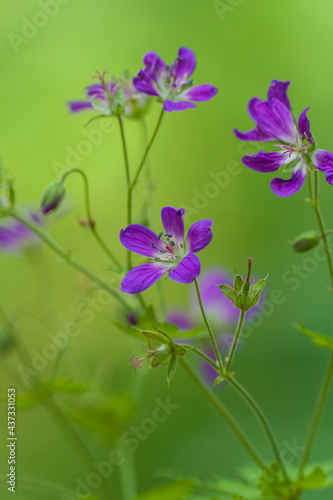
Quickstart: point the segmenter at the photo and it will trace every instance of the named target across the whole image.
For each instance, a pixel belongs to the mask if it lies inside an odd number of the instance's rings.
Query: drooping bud
[[[292,247],[295,252],[302,253],[306,252],[316,247],[320,242],[320,237],[316,231],[310,231],[303,233],[296,238],[293,243]]]
[[[46,189],[42,197],[41,206],[41,212],[45,215],[55,211],[60,205],[65,196],[66,192],[64,184],[62,181],[55,181]]]

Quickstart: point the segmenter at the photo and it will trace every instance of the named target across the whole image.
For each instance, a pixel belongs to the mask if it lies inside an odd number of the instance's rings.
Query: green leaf
[[[194,488],[190,481],[184,480],[180,480],[182,481],[177,481],[158,487],[153,488],[137,496],[135,500],[182,500],[187,499],[192,492],[193,492]]]
[[[133,398],[129,393],[118,393],[108,397],[102,397],[98,394],[92,394],[90,398],[84,398],[80,401],[78,401],[76,405],[69,415],[77,424],[96,435],[103,444],[107,445],[114,444],[121,434],[125,429],[129,419],[133,416],[135,408]]]
[[[308,330],[302,323],[294,325],[300,332],[306,335],[311,338],[318,347],[322,347],[327,348],[333,351],[333,338],[327,336],[318,332],[313,332],[309,330]]]
[[[298,482],[299,487],[304,491],[317,489],[321,489],[325,487],[326,479],[326,475],[321,467],[317,466],[313,470],[309,475],[305,476],[301,479]]]
[[[90,387],[86,382],[63,378],[48,380],[43,383],[44,388],[51,393],[58,393],[56,392],[75,394],[82,394],[88,391]]]

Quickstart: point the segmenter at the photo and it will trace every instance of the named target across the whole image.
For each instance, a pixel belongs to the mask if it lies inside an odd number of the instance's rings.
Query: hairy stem
[[[319,424],[323,409],[325,404],[329,389],[330,384],[333,374],[333,353],[332,353],[329,365],[321,390],[315,410],[311,426],[309,432],[304,451],[301,460],[299,471],[299,478],[301,478],[308,460]]]
[[[319,204],[319,184],[318,171],[313,171],[314,179],[314,190],[312,187],[312,180],[311,178],[312,172],[308,172],[309,186],[310,203],[314,210],[317,221],[319,227],[320,233],[324,248],[328,267],[331,281],[331,287],[333,291],[333,268],[332,259],[327,238],[327,236],[324,223]]]
[[[225,370],[227,374],[231,366],[238,342],[241,332],[244,321],[245,315],[245,311],[241,310],[238,324],[237,328],[230,351],[226,364]]]
[[[130,190],[132,191],[136,185],[149,152],[158,132],[159,129],[165,112],[163,106],[156,126],[152,136],[151,139],[146,147],[144,154],[137,170],[131,185]]]
[[[186,360],[182,358],[180,362],[184,369],[214,407],[231,428],[243,445],[251,457],[262,470],[266,470],[266,466],[255,449],[233,417],[220,401],[214,392],[201,378]]]
[[[208,333],[213,347],[215,352],[216,358],[219,366],[219,370],[222,375],[224,373],[224,369],[222,359],[214,336],[212,330],[210,326],[204,309],[197,279],[194,280],[198,300],[202,316]]]
[[[33,232],[35,234],[49,247],[72,267],[85,275],[102,288],[109,292],[125,309],[130,311],[131,309],[129,305],[120,294],[104,281],[88,269],[71,257],[69,253],[62,248],[44,232],[40,226],[33,222],[28,221],[14,210],[10,211],[11,216]]]
[[[244,387],[236,381],[234,377],[230,377],[226,379],[237,391],[247,403],[251,408],[257,417],[263,428],[267,436],[272,448],[274,455],[287,482],[289,482],[289,478],[286,471],[285,466],[283,461],[278,447],[276,441],[275,437],[268,421],[262,410],[252,396],[248,393]]]
[[[131,180],[129,164],[128,154],[126,141],[124,128],[122,118],[119,114],[118,119],[120,130],[124,159],[126,176],[127,190],[127,225],[130,225],[132,222],[132,197]],[[127,267],[129,271],[132,267],[131,256],[131,251],[127,249]]]
[[[87,224],[91,232],[101,247],[104,251],[117,267],[120,270],[122,267],[120,263],[108,247],[100,235],[96,228],[96,224],[92,216],[91,209],[89,190],[89,186],[88,179],[86,175],[81,169],[77,168],[72,168],[66,171],[65,171],[61,178],[61,181],[64,182],[67,177],[73,173],[79,174],[82,178],[84,183],[85,197],[85,204],[87,219]]]

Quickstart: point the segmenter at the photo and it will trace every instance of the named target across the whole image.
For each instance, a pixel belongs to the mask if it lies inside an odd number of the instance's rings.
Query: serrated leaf
[[[333,352],[333,338],[327,336],[318,332],[313,332],[309,330],[301,323],[300,324],[296,324],[295,327],[302,333],[306,335],[311,338],[318,347],[324,347],[329,349]]]
[[[135,500],[183,500],[187,499],[192,492],[193,492],[194,488],[190,481],[185,480],[181,480],[161,486],[153,488],[137,496]]]

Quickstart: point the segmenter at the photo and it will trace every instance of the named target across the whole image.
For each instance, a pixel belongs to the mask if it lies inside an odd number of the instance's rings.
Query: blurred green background
[[[253,256],[255,273],[260,277],[270,272],[267,294],[279,288],[286,298],[246,341],[234,365],[239,377],[263,407],[281,443],[303,442],[328,358],[328,352],[315,348],[290,325],[299,317],[310,328],[331,334],[332,304],[327,288],[329,281],[325,262],[319,262],[315,272],[307,272],[306,257],[292,253],[289,243],[298,234],[317,227],[309,205],[305,203],[306,189],[289,199],[277,199],[269,189],[270,176],[260,175],[241,166],[241,146],[232,133],[235,126],[243,131],[253,127],[245,109],[251,96],[265,97],[271,79],[292,80],[289,95],[296,115],[310,105],[311,130],[322,148],[333,151],[331,108],[333,104],[332,28],[333,5],[329,0],[318,2],[299,0],[223,2],[229,7],[223,14],[212,1],[154,2],[150,0],[120,2],[96,0],[70,0],[33,35],[14,49],[8,34],[22,35],[22,26],[42,9],[39,1],[16,0],[1,5],[0,157],[15,181],[16,198],[21,205],[37,208],[43,189],[57,177],[56,162],[65,166],[68,148],[75,149],[84,138],[83,126],[90,114],[69,115],[65,103],[71,99],[80,99],[96,70],[107,70],[118,77],[126,69],[134,75],[142,66],[142,56],[153,49],[168,63],[175,59],[179,45],[193,48],[197,57],[196,82],[211,83],[220,88],[216,98],[192,111],[167,114],[149,159],[155,181],[154,230],[160,231],[159,210],[166,205],[188,208],[189,222],[208,217],[214,220],[214,242],[200,255],[204,269],[215,263],[232,272],[234,267],[245,274],[247,258]],[[158,399],[169,397],[180,408],[141,445],[134,455],[139,492],[157,483],[156,472],[164,469],[212,478],[217,475],[235,475],[250,460],[238,442],[179,367],[169,390],[163,367],[146,375],[143,369],[134,375],[127,358],[142,354],[142,345],[128,340],[110,323],[117,313],[112,304],[96,314],[93,322],[80,321],[81,334],[72,339],[59,368],[60,377],[104,381],[108,391],[123,391],[143,385],[129,426],[151,415]],[[44,249],[44,264],[0,254],[0,302],[9,316],[22,309],[25,313],[18,323],[27,351],[41,351],[47,342],[47,333],[57,333],[76,304],[82,302],[88,283],[71,269],[56,261],[51,251]],[[43,408],[21,411],[18,415],[18,477],[41,477],[72,490],[76,487],[75,479],[86,475],[75,455]],[[113,130],[79,162],[90,180],[93,210],[103,235],[120,260],[126,257],[118,239],[119,230],[125,226],[125,178],[117,122]],[[112,278],[106,259],[90,235],[76,221],[84,215],[81,179],[68,180],[68,215],[50,222],[52,236],[65,247],[72,249],[76,258],[106,279]],[[230,389],[222,389],[221,396],[267,457],[271,457],[260,428],[250,412]],[[310,461],[332,459],[332,402],[330,398]],[[143,151],[143,133],[139,123],[125,121],[132,169]],[[189,305],[190,288],[168,280],[164,285],[168,305]],[[229,162],[236,162],[240,169],[224,189],[209,188],[213,175],[225,171]],[[328,227],[332,227],[332,188],[323,181],[321,203]],[[103,447],[83,430],[82,436],[98,462],[106,458],[113,446]],[[1,440],[1,498],[6,498],[3,471],[7,471],[5,446]],[[288,279],[295,274],[295,264],[306,274],[295,291]],[[147,124],[151,133],[161,105],[153,103]],[[1,397],[5,397],[12,378],[1,371]],[[140,209],[145,191],[141,182],[135,196],[135,209]],[[305,499],[332,499],[331,491],[304,495]],[[1,361],[4,368],[19,363],[14,354]],[[49,326],[35,319],[45,306]],[[45,268],[48,275],[49,292],[37,288],[42,285]],[[7,415],[2,407],[0,427],[3,438]],[[156,302],[156,288],[145,293],[146,300]],[[46,491],[30,498],[61,498]],[[111,477],[119,492],[118,470]],[[74,396],[68,396],[64,405],[70,405]],[[41,376],[50,376],[50,365]],[[96,122],[85,130],[97,128]]]

